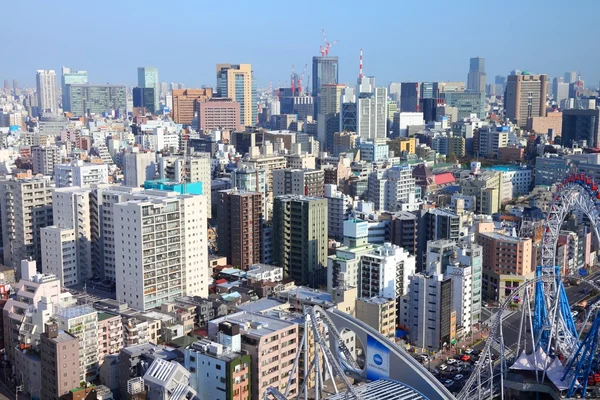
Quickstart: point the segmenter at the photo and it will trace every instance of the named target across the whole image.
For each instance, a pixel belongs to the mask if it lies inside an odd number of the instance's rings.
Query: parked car
[[[470,361],[470,356],[468,354],[464,354],[461,358],[461,360],[466,362]]]
[[[446,364],[451,365],[456,364],[457,362],[457,360],[452,358],[451,358],[447,360]]]
[[[473,349],[469,348],[467,348],[464,353],[468,355],[471,355],[473,353]]]
[[[454,381],[449,379],[444,382],[444,386],[448,387],[454,384]]]
[[[446,364],[442,364],[438,366],[438,368],[440,371],[444,371],[448,369],[448,366]]]
[[[457,374],[454,378],[455,381],[458,381],[464,378],[465,377],[461,374]]]

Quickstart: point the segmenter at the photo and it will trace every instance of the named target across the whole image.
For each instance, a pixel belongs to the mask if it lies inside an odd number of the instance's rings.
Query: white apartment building
[[[394,211],[410,211],[418,209],[421,203],[416,187],[415,180],[412,176],[412,169],[408,166],[394,166],[387,169],[380,169],[369,174],[368,183],[368,200],[374,203],[376,210],[396,212]]]
[[[56,226],[41,228],[42,252],[42,270],[44,274],[52,274],[58,277],[62,287],[67,287],[75,285],[79,283],[79,278],[77,258],[77,241],[75,229],[71,228],[60,228]]]
[[[369,298],[378,296],[390,299],[397,299],[408,292],[409,276],[415,273],[416,267],[416,258],[408,253],[405,249],[387,242],[383,246],[379,246],[367,254],[362,255],[360,264],[359,285],[359,296]]]
[[[55,167],[60,161],[60,155],[58,147],[54,146],[32,146],[31,148],[33,173],[34,175],[41,174],[47,176],[53,176],[54,174]]]
[[[208,296],[208,271],[206,211],[206,197],[198,195],[179,195],[173,192],[145,191],[144,197],[119,203],[114,206],[115,249],[117,300],[126,302],[130,307],[144,311],[184,295]]]
[[[76,186],[79,187],[84,187],[93,184],[108,184],[108,165],[104,164],[86,163],[80,160],[69,164],[59,164],[54,167],[54,175],[55,183],[57,188],[70,187]]]
[[[508,147],[509,135],[508,130],[502,130],[502,127],[488,126],[486,127],[482,127],[479,131],[479,143],[478,156],[483,157],[490,157],[497,156],[499,148]]]
[[[344,221],[349,217],[352,206],[352,198],[349,196],[337,190],[337,185],[327,184],[325,187],[325,197],[328,203],[328,231],[329,237],[340,241],[344,235]]]
[[[4,264],[13,268],[17,268],[21,260],[33,259],[41,262],[41,249],[40,228],[53,224],[52,211],[52,187],[48,178],[34,178],[32,179],[20,179],[0,181],[0,209],[4,259]]]
[[[359,95],[356,101],[356,116],[357,120],[356,127],[358,136],[363,140],[382,138],[383,139],[387,137],[387,88],[374,88],[374,78],[363,78],[363,80],[368,79],[373,79],[373,85],[370,84],[364,85],[359,82]],[[368,86],[368,92],[363,92],[363,86]]]
[[[95,380],[98,375],[98,313],[94,308],[88,305],[77,305],[66,307],[59,307],[56,311],[56,318],[58,322],[59,329],[69,332],[79,340],[80,366],[80,380],[88,382]]]

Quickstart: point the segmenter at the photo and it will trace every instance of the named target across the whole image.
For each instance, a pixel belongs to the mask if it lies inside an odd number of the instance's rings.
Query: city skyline
[[[579,4],[577,9],[553,7],[559,1],[551,1],[548,7],[540,8],[533,4],[522,4],[512,0],[501,6],[506,10],[517,8],[493,25],[484,16],[502,15],[495,5],[469,3],[449,4],[434,0],[425,8],[416,4],[395,4],[356,11],[355,2],[332,2],[309,18],[301,18],[304,14],[291,6],[263,7],[259,16],[252,4],[238,3],[230,25],[239,28],[249,18],[257,18],[259,22],[252,25],[253,35],[241,35],[242,28],[219,30],[218,41],[192,40],[194,17],[217,18],[220,12],[219,5],[184,3],[177,9],[161,8],[160,15],[164,20],[179,19],[180,29],[175,32],[166,24],[155,24],[147,36],[155,45],[131,58],[130,38],[137,33],[134,28],[154,14],[153,0],[143,9],[119,3],[119,15],[131,15],[112,32],[102,28],[103,21],[116,22],[114,0],[108,0],[102,9],[94,10],[96,17],[88,21],[88,35],[63,35],[61,30],[47,32],[43,46],[37,47],[38,36],[24,34],[19,41],[7,41],[3,46],[5,53],[13,55],[10,64],[3,67],[1,79],[19,80],[21,87],[34,87],[35,71],[39,69],[52,69],[58,72],[65,65],[89,71],[89,83],[108,83],[135,86],[138,66],[152,65],[158,68],[163,82],[184,82],[187,87],[215,86],[214,67],[217,63],[252,63],[258,87],[288,86],[292,65],[300,73],[305,63],[310,67],[312,57],[319,54],[319,46],[323,44],[321,29],[325,29],[329,42],[340,39],[329,54],[340,58],[339,83],[354,84],[358,75],[359,51],[363,48],[365,76],[376,76],[378,86],[401,81],[467,81],[470,57],[485,57],[488,84],[495,75],[508,75],[511,70],[517,69],[546,74],[551,77],[562,76],[565,71],[579,71],[588,85],[595,87],[600,77],[593,67],[600,62],[600,55],[594,52],[582,52],[570,38],[584,35],[588,20],[600,10],[600,5],[591,1]],[[32,24],[42,24],[50,18],[61,25],[68,23],[81,10],[70,0],[53,7],[29,7],[30,1],[8,3],[3,8],[11,15],[25,15]],[[393,14],[406,16],[401,25],[378,23],[375,28],[347,29],[347,21],[360,17],[364,22]],[[578,23],[570,27],[571,35],[554,35],[544,30],[543,22],[555,18],[572,21],[571,16],[578,19]],[[183,63],[177,54],[190,54],[190,43],[198,43],[197,56],[186,56]],[[22,20],[15,18],[7,21],[7,31],[17,31]],[[302,19],[303,24],[288,24],[280,15]],[[439,29],[426,35],[425,21]],[[526,15],[535,13],[537,17],[522,25]],[[441,42],[435,37],[456,38],[454,42]],[[461,16],[469,20],[468,25],[454,22]],[[445,57],[442,69],[438,52],[442,50]],[[535,52],[525,43],[536,43]],[[495,25],[505,27],[504,31],[494,30]],[[569,58],[570,53],[578,54],[576,60]],[[106,57],[119,61],[110,64]],[[287,31],[286,35],[274,34],[279,31]],[[424,13],[429,10],[436,10],[429,15]]]

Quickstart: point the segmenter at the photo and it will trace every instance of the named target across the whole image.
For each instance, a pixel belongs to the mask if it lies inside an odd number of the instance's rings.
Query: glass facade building
[[[77,117],[84,116],[90,114],[100,114],[115,111],[117,115],[125,115],[127,111],[127,98],[126,87],[123,85],[101,85],[79,84],[71,84],[69,92],[69,101],[73,115]]]

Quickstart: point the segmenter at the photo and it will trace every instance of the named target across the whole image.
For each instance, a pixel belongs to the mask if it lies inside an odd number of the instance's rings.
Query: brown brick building
[[[172,96],[173,98],[173,105],[172,116],[175,123],[182,124],[191,124],[195,113],[199,111],[199,104],[207,101],[213,96],[213,92],[212,88],[206,88],[204,89],[181,89],[173,90]]]

